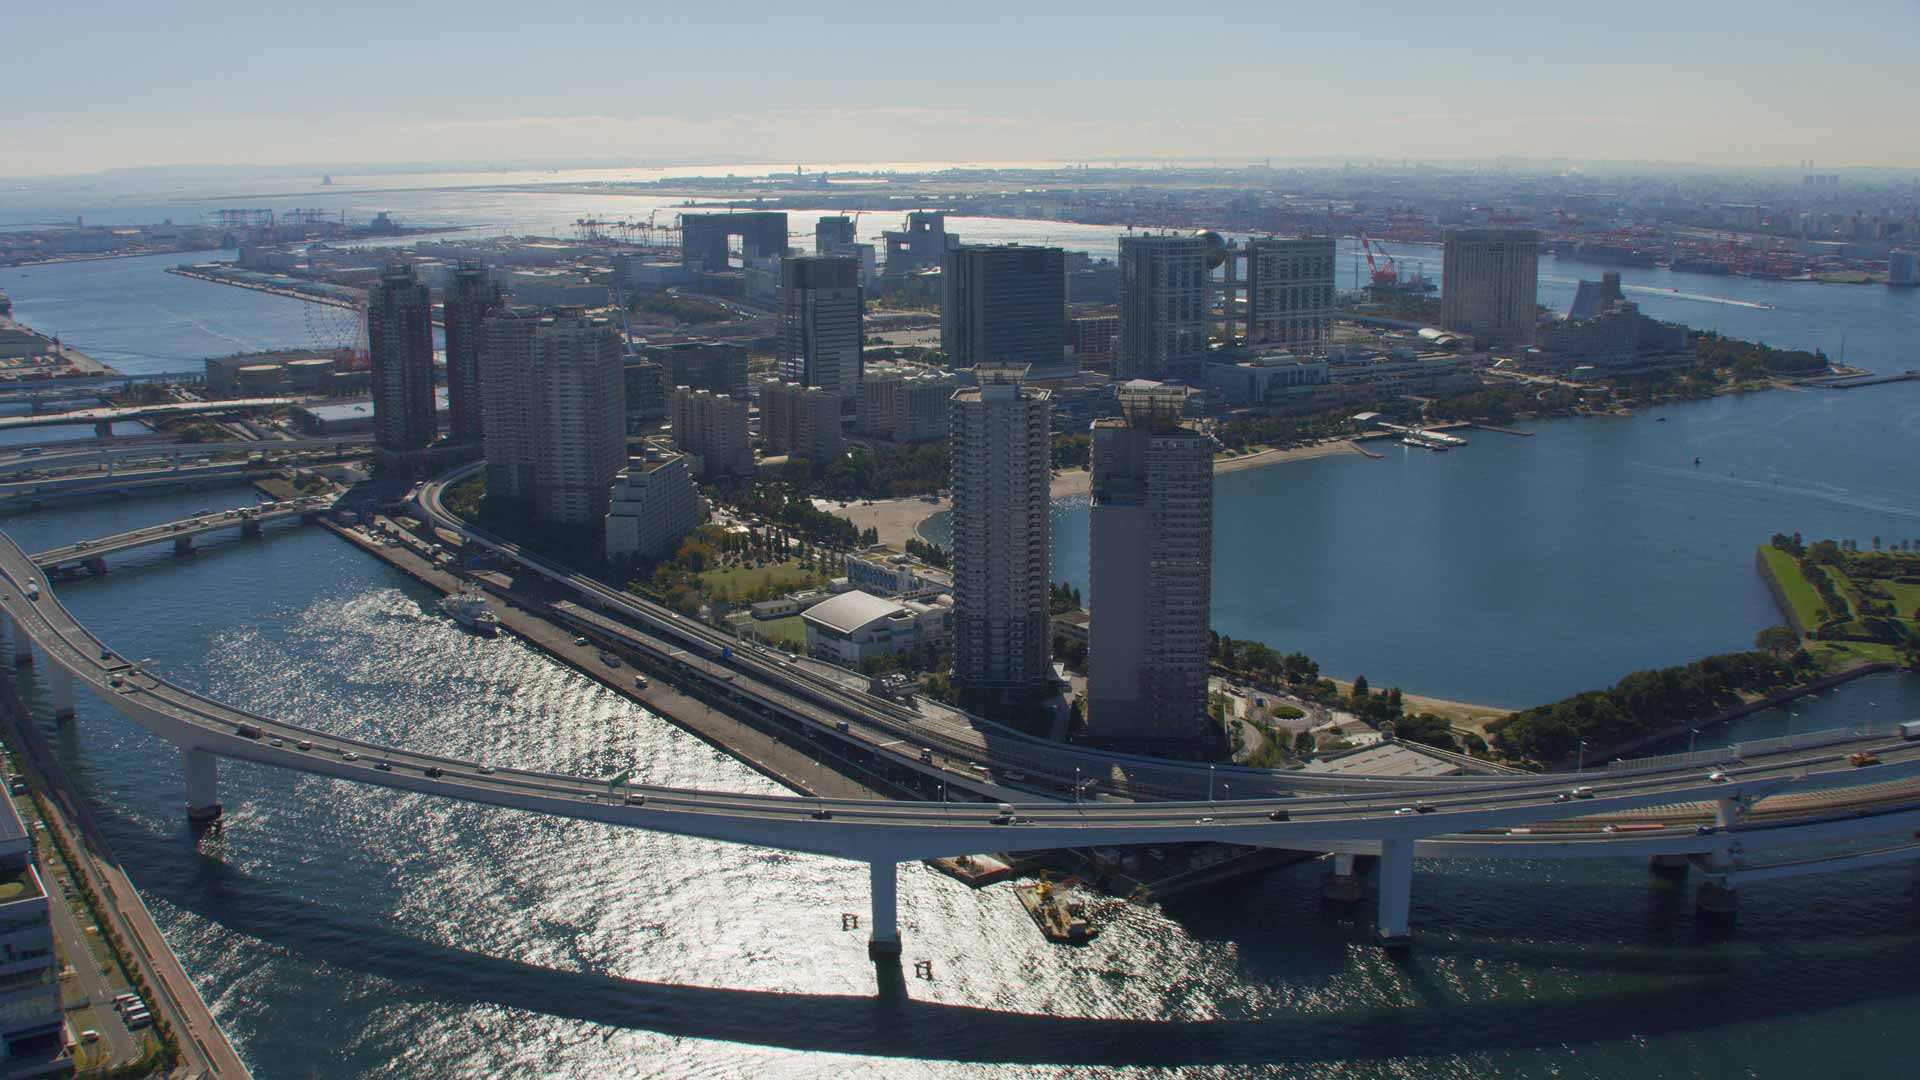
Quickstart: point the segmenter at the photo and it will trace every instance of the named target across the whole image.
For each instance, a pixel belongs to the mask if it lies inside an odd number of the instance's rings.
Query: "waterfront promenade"
[[[168,1022],[188,1076],[213,1080],[250,1080],[251,1075],[161,932],[70,779],[11,684],[0,712],[10,741],[21,749],[20,762],[32,788],[44,794],[45,819],[75,857],[70,863],[103,902],[104,913],[122,941],[130,944],[139,970],[155,990],[148,1002]]]

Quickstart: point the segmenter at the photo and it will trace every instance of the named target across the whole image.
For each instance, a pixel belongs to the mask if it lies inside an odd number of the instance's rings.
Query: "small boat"
[[[496,616],[486,608],[485,601],[477,594],[469,590],[442,598],[440,608],[462,626],[483,636],[491,637],[497,634],[499,624]]]
[[[1656,418],[1656,422],[1666,422],[1667,417],[1661,416]]]

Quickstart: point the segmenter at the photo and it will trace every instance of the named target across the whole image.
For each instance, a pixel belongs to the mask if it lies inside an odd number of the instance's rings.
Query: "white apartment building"
[[[541,521],[598,525],[606,512],[608,484],[625,461],[625,383],[620,333],[604,319],[587,317],[580,309],[559,309],[547,315],[518,307],[486,321],[482,347],[483,432],[489,467],[489,494],[530,501]]]
[[[821,388],[774,381],[760,386],[760,411],[762,436],[769,452],[797,456],[822,466],[838,459],[846,453],[841,419],[841,398]]]
[[[695,457],[695,473],[702,478],[745,475],[753,472],[754,460],[749,440],[749,407],[746,401],[704,390],[676,387],[673,392],[670,409],[673,449]]]
[[[605,554],[608,559],[657,559],[672,554],[682,538],[702,522],[704,512],[689,457],[649,446],[643,455],[629,459],[626,467],[616,474],[609,490],[609,507],[604,519]]]
[[[1114,378],[1122,380],[1136,378],[1190,380],[1197,378],[1208,344],[1209,304],[1208,246],[1203,237],[1166,234],[1126,235],[1120,239],[1120,320],[1113,367]]]
[[[1048,633],[1050,398],[1048,390],[1023,385],[1027,366],[975,367],[979,385],[954,392],[951,401],[954,609],[954,681],[963,685],[1017,690],[1038,686],[1050,678]]]

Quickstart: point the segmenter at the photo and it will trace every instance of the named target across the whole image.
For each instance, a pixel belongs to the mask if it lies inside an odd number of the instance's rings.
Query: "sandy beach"
[[[907,539],[917,537],[919,524],[932,514],[950,508],[948,501],[914,497],[843,505],[827,500],[814,500],[817,507],[847,519],[863,531],[870,527],[876,529],[880,542],[896,549],[903,549]],[[1359,452],[1350,441],[1340,439],[1297,448],[1273,449],[1215,461],[1215,475],[1285,463]],[[1055,473],[1051,482],[1051,495],[1055,498],[1087,494],[1090,489],[1090,473],[1084,469]]]

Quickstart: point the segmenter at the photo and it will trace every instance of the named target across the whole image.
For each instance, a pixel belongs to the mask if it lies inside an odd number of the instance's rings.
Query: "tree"
[[[1313,754],[1315,747],[1315,738],[1311,731],[1303,730],[1295,735],[1293,743],[1296,755],[1304,757]]]
[[[1778,657],[1787,657],[1799,648],[1799,637],[1790,627],[1775,625],[1765,628],[1757,633],[1754,642],[1756,647]]]

